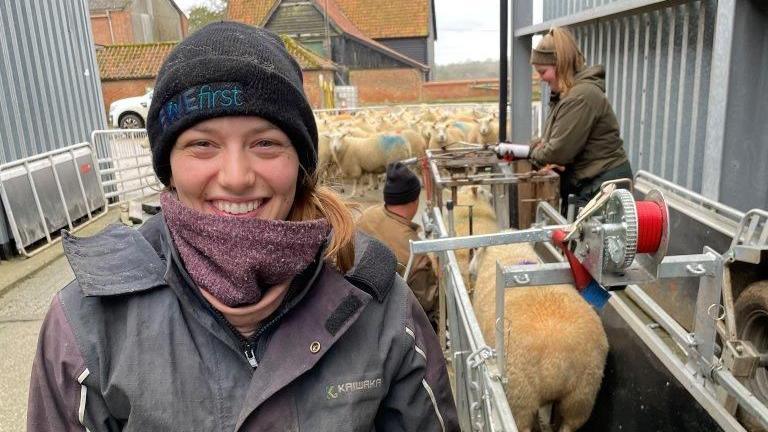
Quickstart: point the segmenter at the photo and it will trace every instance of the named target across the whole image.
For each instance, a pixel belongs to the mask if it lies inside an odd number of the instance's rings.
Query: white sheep
[[[498,121],[492,116],[485,116],[478,119],[478,127],[472,131],[472,133],[467,137],[470,142],[482,144],[494,144],[498,143]]]
[[[466,137],[462,131],[462,130],[445,122],[439,122],[434,124],[434,131],[431,135],[428,148],[433,149],[443,149],[466,140]]]
[[[400,134],[407,139],[409,146],[411,155],[417,157],[421,157],[425,156],[426,145],[426,141],[421,133],[416,130],[412,128],[405,128],[399,131]]]
[[[589,419],[601,383],[608,349],[607,338],[599,317],[592,308],[578,293],[571,284],[553,286],[508,288],[505,294],[505,322],[507,397],[520,432],[530,432],[534,426],[537,409],[552,403],[560,419],[559,432],[570,432],[578,429]],[[495,308],[496,262],[506,265],[538,263],[539,259],[529,244],[511,244],[486,248],[477,252],[478,274],[473,297],[473,305],[482,331],[487,341],[493,341],[495,336]],[[473,205],[476,232],[485,230],[496,219],[489,203],[479,194],[470,190],[460,193],[459,202]]]
[[[366,138],[359,138],[348,136],[346,132],[334,131],[330,136],[330,144],[331,154],[344,177],[354,181],[353,185],[352,196],[355,196],[362,177],[367,174],[380,174],[384,172],[388,163],[409,158],[411,153],[407,139],[401,135],[393,134],[376,134]]]

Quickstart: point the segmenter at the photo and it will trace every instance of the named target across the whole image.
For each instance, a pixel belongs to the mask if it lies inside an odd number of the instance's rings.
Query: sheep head
[[[343,146],[343,138],[348,135],[349,132],[347,130],[340,129],[332,131],[328,135],[330,142],[330,147],[333,152],[338,152],[342,150]]]
[[[441,143],[445,143],[447,140],[447,129],[448,125],[443,122],[439,122],[441,123],[436,123],[434,126],[434,132],[438,142]]]
[[[490,129],[490,124],[492,117],[488,116],[483,117],[478,119],[479,127],[479,131],[481,135],[486,135],[490,132],[491,128]]]

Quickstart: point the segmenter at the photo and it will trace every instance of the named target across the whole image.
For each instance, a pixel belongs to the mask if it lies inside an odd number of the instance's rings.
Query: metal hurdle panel
[[[147,133],[145,129],[120,129],[116,130],[97,130],[92,133],[92,143],[98,158],[98,166],[105,197],[109,202],[111,206],[136,199],[141,200],[162,190],[163,186],[155,174],[152,165],[152,160]]]
[[[37,253],[58,241],[57,233],[64,227],[73,232],[106,213],[107,205],[95,167],[96,160],[89,143],[85,142],[0,165],[0,195],[18,252],[28,257]],[[45,240],[41,247],[29,250],[30,246],[40,243]]]
[[[446,321],[450,339],[446,356],[452,364],[455,374],[455,396],[460,424],[463,431],[494,431],[517,432],[516,426],[506,398],[493,351],[485,342],[478,323],[455,257],[453,250],[436,252],[439,262],[439,272],[441,295],[445,300]],[[424,225],[431,227],[432,234],[439,238],[450,237],[439,208],[434,207],[430,215],[425,213]]]

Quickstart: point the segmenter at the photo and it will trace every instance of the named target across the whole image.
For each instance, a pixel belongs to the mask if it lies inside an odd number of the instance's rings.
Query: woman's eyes
[[[266,140],[262,139],[264,140],[259,140],[253,143],[252,146],[255,147],[268,148],[278,146],[280,146],[280,144],[274,141],[270,140]]]
[[[193,147],[204,148],[212,147],[213,143],[209,141],[203,140],[199,140],[190,143],[189,146]]]
[[[258,139],[248,143],[248,148],[256,150],[277,150],[287,146],[278,140],[271,139]],[[208,151],[216,149],[220,147],[217,143],[209,140],[200,139],[202,140],[197,140],[191,141],[184,145],[184,148],[194,151]]]

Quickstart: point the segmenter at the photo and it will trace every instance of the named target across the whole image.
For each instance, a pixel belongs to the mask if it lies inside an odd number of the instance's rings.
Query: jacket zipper
[[[240,333],[226,318],[222,313],[213,307],[211,308],[238,340],[245,358],[254,370],[259,366],[259,362],[265,350],[265,340],[262,336],[267,330],[284,316],[290,308],[286,308],[266,324],[259,327],[254,335],[246,340]]]
[[[214,307],[210,306],[211,310],[214,312],[221,322],[223,322],[237,340],[239,346],[240,346],[243,353],[250,366],[254,369],[258,367],[258,363],[254,348],[256,345],[251,338],[251,340],[244,338],[241,334],[226,318],[221,312]]]
[[[254,350],[254,344],[250,342],[245,342],[243,350],[247,360],[253,369],[256,369],[258,366],[258,362],[255,355]]]

